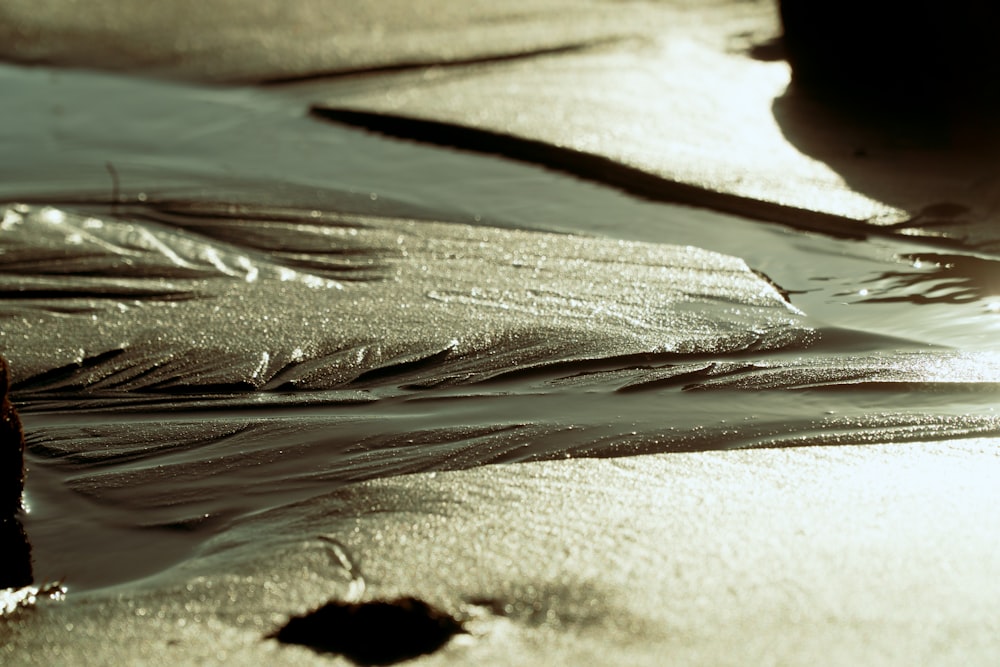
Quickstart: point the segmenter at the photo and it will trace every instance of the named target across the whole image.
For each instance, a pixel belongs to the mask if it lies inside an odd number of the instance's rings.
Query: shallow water
[[[359,479],[525,460],[746,447],[898,442],[996,434],[1000,428],[993,406],[1000,374],[993,334],[1000,323],[990,256],[893,238],[840,239],[692,208],[644,201],[605,186],[504,159],[393,140],[307,118],[285,92],[246,88],[206,88],[76,72],[2,67],[0,83],[16,102],[5,107],[0,142],[20,160],[0,164],[0,195],[11,201],[0,234],[2,349],[11,359],[29,445],[28,528],[39,580],[64,578],[72,591],[131,581],[178,561],[240,516],[293,502]],[[429,296],[438,314],[410,317],[400,305],[422,303]],[[359,295],[329,306],[325,292]],[[389,253],[405,232],[405,253]],[[537,289],[528,300],[515,295],[523,287]],[[384,292],[361,292],[367,281]],[[352,230],[370,239],[356,246]]]

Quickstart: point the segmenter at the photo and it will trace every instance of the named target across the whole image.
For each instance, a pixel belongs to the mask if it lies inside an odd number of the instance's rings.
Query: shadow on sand
[[[1000,215],[1000,73],[1000,59],[991,33],[1000,21],[1000,5],[957,0],[944,11],[934,3],[905,3],[889,0],[874,3],[857,0],[781,0],[784,36],[778,41],[752,46],[747,55],[761,60],[788,59],[793,71],[793,83],[772,103],[773,116],[786,139],[802,153],[823,162],[840,175],[851,189],[910,213],[910,219],[895,225],[905,234],[909,230],[923,236],[968,236],[954,226],[983,225]]]

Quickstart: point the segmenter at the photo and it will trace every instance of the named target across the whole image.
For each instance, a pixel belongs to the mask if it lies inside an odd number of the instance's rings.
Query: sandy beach
[[[4,664],[630,664],[994,664],[1000,653],[997,389],[997,129],[987,113],[958,113],[942,130],[842,111],[796,87],[781,51],[777,8],[771,2],[592,2],[379,4],[356,9],[315,2],[170,2],[139,10],[108,0],[82,13],[15,0],[0,6],[0,146],[0,352],[11,367],[10,399],[24,425],[26,510],[4,525],[4,546],[35,579],[0,591],[0,655]]]

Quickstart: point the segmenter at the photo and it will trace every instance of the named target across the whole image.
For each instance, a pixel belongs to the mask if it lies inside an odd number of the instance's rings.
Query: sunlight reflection
[[[918,361],[914,360],[913,372],[931,382],[994,383],[1000,382],[1000,353],[992,352],[960,354],[948,357],[925,357]]]
[[[666,179],[721,193],[815,211],[823,211],[854,220],[897,222],[910,218],[909,214],[846,184],[843,176],[820,155],[804,151],[790,140],[775,114],[775,101],[786,97],[790,79],[788,64],[777,60],[766,62],[723,50],[696,37],[680,33],[644,49],[640,60],[629,50],[604,52],[551,61],[483,76],[474,83],[444,83],[425,89],[400,109],[379,98],[364,98],[358,105],[378,110],[426,116],[500,133],[542,141],[562,148],[597,155]],[[466,113],[449,106],[441,100],[462,99],[479,86],[484,94],[498,90],[505,91],[487,108]]]
[[[0,230],[8,230],[12,229],[17,225],[22,223],[23,219],[21,214],[11,209],[6,209],[3,214],[2,219],[0,219]]]
[[[39,598],[45,597],[57,600],[65,598],[66,588],[60,584],[47,584],[42,587],[30,586],[18,589],[8,589],[0,590],[0,618],[10,615],[21,608],[28,608],[34,605]]]
[[[252,380],[261,378],[269,366],[270,358],[269,352],[265,351],[261,353],[261,357],[258,366],[251,375]]]
[[[50,207],[44,207],[39,213],[39,217],[42,222],[55,225],[63,223],[65,221],[66,217],[65,213],[58,209]]]

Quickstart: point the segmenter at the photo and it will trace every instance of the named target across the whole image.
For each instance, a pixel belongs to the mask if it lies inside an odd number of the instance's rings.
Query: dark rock
[[[0,551],[3,561],[0,567],[0,589],[16,589],[31,585],[34,581],[32,568],[30,543],[19,519],[15,516],[0,518]]]
[[[30,545],[17,514],[23,509],[22,501],[24,478],[24,438],[20,420],[14,407],[9,398],[10,376],[7,361],[0,355],[0,552],[4,558],[0,571],[0,589],[28,586],[33,582]]]
[[[10,376],[8,365],[5,359],[0,356],[0,406],[0,518],[4,519],[12,517],[23,508],[22,499],[24,480],[24,438],[20,420],[14,407],[9,398]]]

